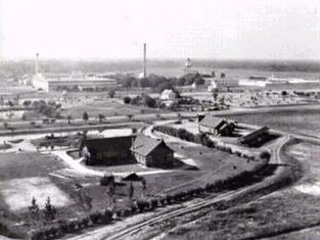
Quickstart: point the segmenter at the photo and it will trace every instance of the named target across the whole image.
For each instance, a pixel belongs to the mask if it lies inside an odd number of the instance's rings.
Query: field
[[[88,99],[87,101],[83,100],[79,102],[72,101],[72,103],[68,103],[69,106],[63,107],[61,112],[62,116],[67,117],[69,114],[73,118],[82,118],[84,111],[88,112],[89,117],[98,118],[98,115],[101,114],[105,115],[106,117],[111,116],[125,116],[129,114],[133,115],[145,113],[155,113],[162,112],[158,109],[154,109],[143,107],[128,105],[123,104],[121,99],[105,99],[101,98],[100,100],[96,100]]]
[[[264,113],[253,113],[237,114],[227,115],[226,117],[236,120],[240,122],[262,126],[264,125],[272,128],[292,133],[304,134],[319,137],[320,135],[320,108],[315,108],[311,109],[307,108],[305,110],[302,105],[299,109],[295,109],[282,111],[271,111]]]

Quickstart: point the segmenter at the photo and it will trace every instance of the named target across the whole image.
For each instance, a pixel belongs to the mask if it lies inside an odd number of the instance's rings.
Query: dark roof
[[[123,181],[141,181],[142,179],[142,177],[137,175],[136,173],[132,173],[123,178]]]
[[[218,117],[214,117],[210,115],[206,115],[199,123],[201,125],[208,127],[215,128],[219,128],[224,124],[226,123],[226,120]]]
[[[246,135],[238,139],[242,142],[245,142],[250,141],[269,131],[269,128],[267,126],[263,126],[265,127],[262,127],[253,131]]]
[[[97,136],[92,136],[88,137],[87,135],[87,137],[83,139],[81,143],[80,148],[81,149],[86,145],[90,152],[92,150],[100,151],[108,149],[120,150],[124,150],[128,149],[129,152],[132,144],[132,140],[134,139],[134,136],[129,136],[111,137],[109,138]]]
[[[133,145],[131,149],[132,151],[144,156],[146,156],[147,155],[157,147],[162,144],[164,144],[163,140],[151,138],[143,135],[138,135],[135,140]]]

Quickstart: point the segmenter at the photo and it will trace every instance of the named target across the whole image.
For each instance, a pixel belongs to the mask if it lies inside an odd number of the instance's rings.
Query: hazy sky
[[[41,58],[100,58],[109,59],[140,58],[142,54],[142,45],[144,41],[148,44],[148,58],[186,58],[231,59],[320,59],[320,0],[161,0],[0,0],[0,56],[4,58],[33,58],[38,51]]]

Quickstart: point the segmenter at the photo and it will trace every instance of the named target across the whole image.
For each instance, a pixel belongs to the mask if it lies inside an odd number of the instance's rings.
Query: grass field
[[[314,109],[303,109],[303,105],[300,110],[275,111],[271,111],[267,113],[254,113],[238,114],[228,115],[229,118],[242,122],[261,126],[265,125],[270,127],[276,129],[288,132],[303,134],[311,135],[315,136],[320,137],[320,108]]]
[[[133,115],[145,113],[157,113],[163,111],[163,110],[149,108],[141,106],[135,106],[131,105],[123,104],[121,99],[100,99],[102,100],[91,101],[93,100],[87,101],[81,101],[81,103],[73,105],[71,104],[67,107],[63,107],[61,112],[62,116],[66,117],[69,115],[75,118],[82,118],[84,111],[88,112],[89,117],[97,118],[100,113],[106,116],[106,117],[111,116],[119,116],[123,115],[125,116],[129,114]]]
[[[320,202],[316,200],[313,196],[306,195],[289,190],[285,190],[254,202],[247,204],[222,212],[212,212],[201,218],[193,222],[182,227],[178,227],[163,239],[182,239],[186,240],[193,239],[200,239],[209,240],[217,239],[221,240],[228,239],[248,239],[265,238],[303,228],[320,224],[319,216],[320,212]],[[309,240],[316,239],[311,237]]]

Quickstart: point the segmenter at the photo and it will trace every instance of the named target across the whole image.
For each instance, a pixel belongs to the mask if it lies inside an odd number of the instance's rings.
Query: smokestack
[[[35,74],[37,77],[38,74],[38,69],[39,71],[38,67],[39,68],[38,66],[39,62],[38,64],[39,60],[39,53],[36,53],[35,69]]]
[[[146,58],[146,43],[144,43],[143,46],[143,51],[144,49],[143,55],[144,53],[143,57],[144,65],[143,77],[146,78],[147,76],[147,68],[146,63],[147,65]]]

